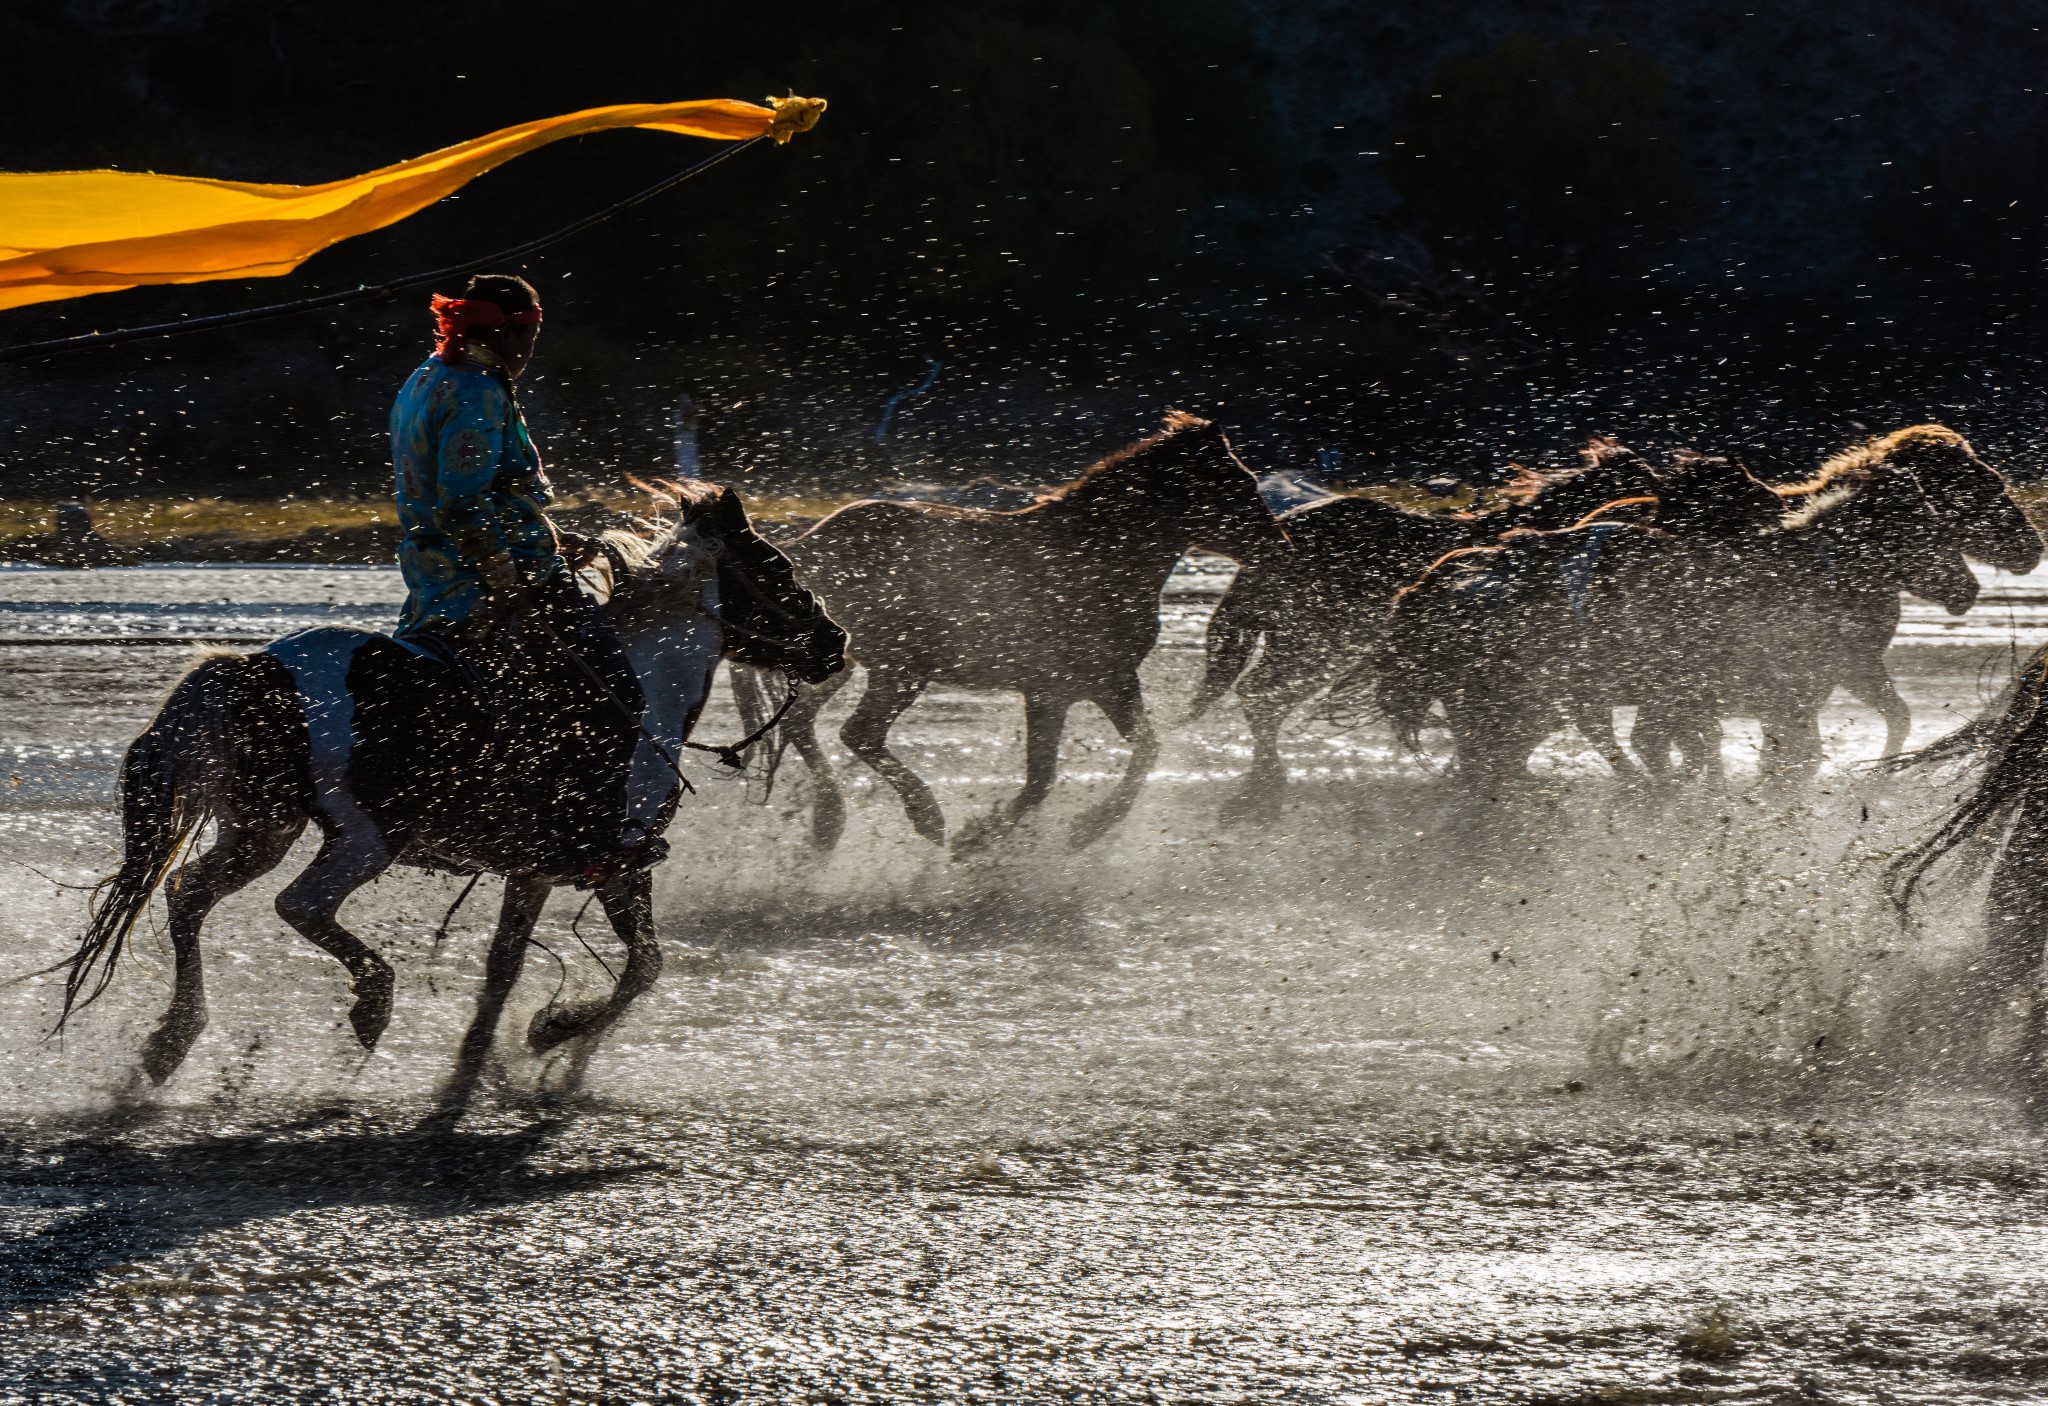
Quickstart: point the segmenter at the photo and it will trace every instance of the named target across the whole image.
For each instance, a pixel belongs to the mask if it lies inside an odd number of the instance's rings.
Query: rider
[[[555,527],[544,510],[553,495],[512,388],[533,357],[542,316],[533,286],[515,275],[474,275],[461,299],[434,296],[435,351],[408,380],[393,406],[390,431],[401,538],[400,567],[409,592],[396,636],[463,665],[485,688],[508,787],[552,822],[549,863],[565,864],[589,883],[659,861],[661,844],[636,827],[624,830],[625,781],[645,702],[627,656],[596,602],[577,587],[567,556],[587,562],[597,544]]]

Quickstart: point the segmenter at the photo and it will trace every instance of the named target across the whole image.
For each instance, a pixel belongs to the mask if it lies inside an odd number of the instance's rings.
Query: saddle
[[[355,707],[349,787],[407,862],[460,871],[481,868],[573,873],[612,850],[624,818],[626,781],[636,734],[592,698],[590,687],[530,634],[502,630],[485,639],[418,635],[402,641],[375,635],[354,652],[346,679]]]

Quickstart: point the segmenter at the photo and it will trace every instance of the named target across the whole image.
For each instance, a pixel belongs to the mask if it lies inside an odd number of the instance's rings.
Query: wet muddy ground
[[[474,993],[494,894],[480,892],[438,949],[431,936],[455,881],[394,875],[345,914],[400,970],[399,1008],[384,1046],[366,1058],[348,1036],[341,973],[269,911],[282,872],[221,907],[208,930],[210,1030],[168,1086],[141,1086],[133,1058],[166,997],[161,944],[147,937],[110,996],[54,1042],[54,963],[79,929],[86,882],[112,865],[114,765],[185,659],[176,648],[69,645],[0,649],[0,1006],[0,1400],[674,1400],[1927,1402],[2048,1400],[2048,1160],[2010,1085],[2014,1022],[1958,995],[1977,948],[1971,889],[1954,880],[1905,928],[1876,897],[1877,866],[1934,812],[1939,784],[1863,775],[1844,763],[1876,751],[1876,718],[1846,701],[1828,717],[1833,766],[1810,796],[1771,795],[1743,774],[1749,735],[1731,728],[1732,786],[1659,801],[1627,793],[1562,739],[1519,817],[1473,817],[1375,730],[1305,726],[1288,743],[1298,785],[1280,826],[1252,833],[1217,820],[1246,748],[1234,709],[1173,732],[1147,798],[1113,841],[1074,857],[1060,831],[1123,757],[1100,718],[1077,714],[1048,822],[985,858],[955,863],[915,840],[889,794],[855,771],[848,841],[829,857],[804,843],[800,767],[769,798],[706,771],[658,888],[669,969],[575,1087],[508,1037],[487,1100],[454,1130],[423,1125]],[[273,633],[303,622],[385,619],[396,596],[388,572],[222,570],[0,574],[0,637]],[[2048,634],[2048,583],[2002,581],[1960,629],[1916,611],[1894,661],[1925,738],[1972,711],[2012,657]],[[1016,784],[1021,724],[1015,701],[947,694],[919,706],[900,736],[958,820]],[[562,896],[551,909],[506,1032],[560,985],[601,990],[616,948]],[[1147,677],[1156,710],[1177,721],[1216,576],[1188,576],[1168,601],[1169,643]],[[723,693],[704,732],[735,734]]]

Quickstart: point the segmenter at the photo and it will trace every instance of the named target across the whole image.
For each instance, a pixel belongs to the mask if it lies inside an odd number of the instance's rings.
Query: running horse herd
[[[680,485],[669,518],[611,534],[584,584],[602,599],[649,698],[630,786],[664,793],[670,818],[689,789],[677,765],[723,659],[747,714],[761,720],[776,673],[789,679],[775,735],[810,768],[813,842],[829,849],[846,829],[845,797],[814,724],[857,662],[866,678],[839,738],[896,793],[919,836],[961,852],[990,844],[1041,806],[1054,783],[1061,729],[1075,704],[1094,703],[1131,748],[1126,772],[1070,829],[1076,847],[1101,838],[1129,812],[1159,750],[1138,670],[1157,640],[1159,592],[1189,549],[1225,554],[1241,567],[1210,621],[1195,715],[1235,691],[1254,739],[1253,761],[1224,818],[1272,819],[1285,801],[1280,730],[1319,696],[1367,697],[1409,749],[1441,727],[1455,756],[1446,783],[1477,796],[1511,795],[1538,745],[1571,727],[1630,783],[1656,789],[1720,769],[1722,718],[1759,721],[1765,771],[1797,784],[1821,762],[1820,709],[1838,686],[1882,713],[1888,757],[1902,752],[1911,718],[1885,667],[1903,591],[1962,614],[1978,596],[1972,561],[2020,574],[2037,567],[2043,544],[1999,474],[1948,428],[1917,424],[1830,457],[1807,482],[1767,486],[1732,458],[1684,452],[1657,466],[1612,440],[1595,440],[1564,470],[1519,470],[1492,511],[1419,512],[1348,494],[1272,516],[1219,425],[1174,411],[1159,429],[1018,510],[864,500],[841,509],[777,548],[754,532],[732,490]],[[206,1023],[199,930],[214,904],[278,866],[309,823],[322,837],[316,857],[277,895],[277,912],[347,969],[356,1037],[372,1048],[390,1020],[394,972],[337,919],[345,898],[394,864],[506,877],[482,995],[443,1105],[458,1110],[472,1092],[547,895],[574,875],[550,872],[521,845],[534,826],[485,771],[478,746],[453,746],[404,722],[435,664],[368,632],[325,629],[199,662],[128,752],[122,775],[124,855],[70,964],[64,1015],[99,996],[151,895],[165,891],[176,978],[170,1009],[144,1045],[143,1069],[159,1082],[178,1068]],[[1998,707],[1922,755],[1977,762],[1976,790],[1890,873],[1901,904],[1934,861],[1978,833],[2010,831],[1991,889],[1995,975],[2031,993],[2048,927],[2048,653],[2030,662]],[[932,789],[888,743],[892,724],[932,685],[1020,692],[1025,708],[1025,781],[1015,797],[967,824],[951,825]],[[529,1045],[581,1057],[661,970],[649,874],[615,877],[596,893],[628,956],[607,999],[548,1003],[530,1022]],[[1636,710],[1626,747],[1614,727],[1622,707]],[[209,829],[213,846],[179,864]]]

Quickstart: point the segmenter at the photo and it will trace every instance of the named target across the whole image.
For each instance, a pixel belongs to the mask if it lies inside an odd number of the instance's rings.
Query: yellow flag
[[[311,186],[268,185],[117,171],[0,173],[0,309],[144,285],[283,275],[329,244],[396,223],[513,157],[565,138],[616,128],[639,127],[721,140],[772,136],[778,143],[815,125],[825,101],[788,96],[763,106],[731,100],[609,106],[526,123],[357,177]]]

